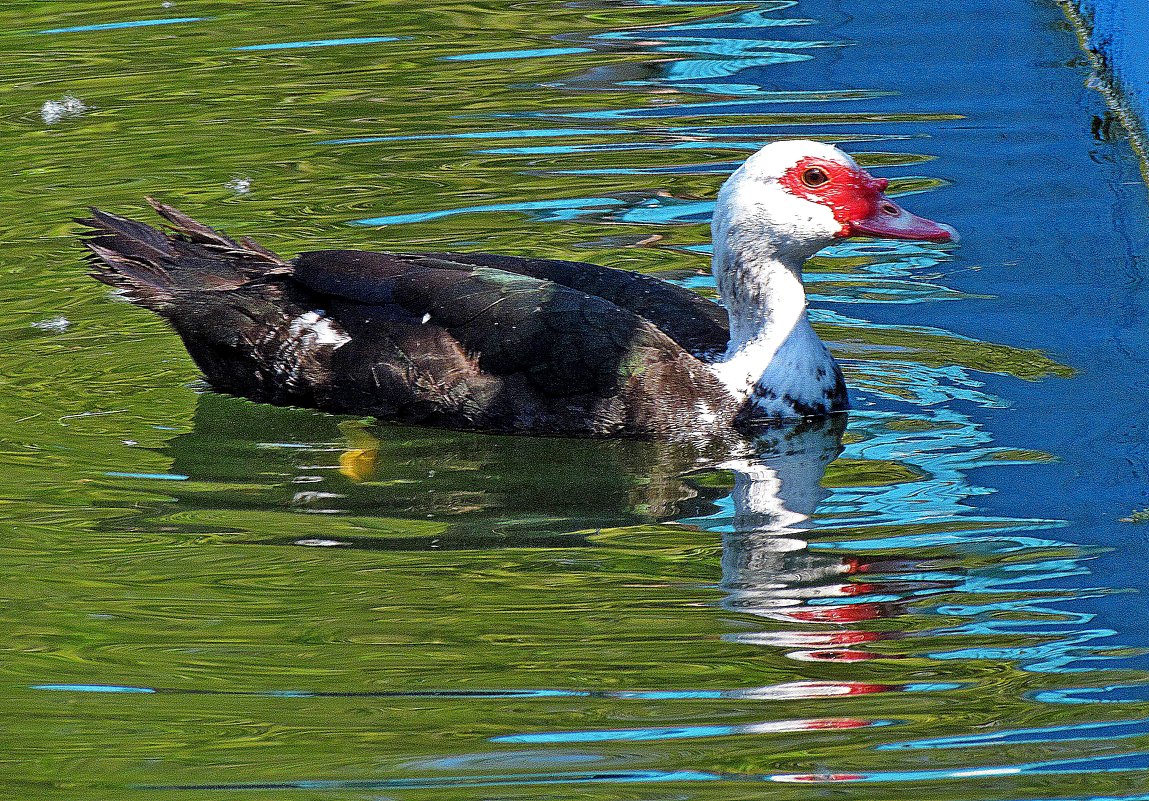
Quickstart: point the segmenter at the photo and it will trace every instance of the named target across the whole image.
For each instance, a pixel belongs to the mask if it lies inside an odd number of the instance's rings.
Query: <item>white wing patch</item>
[[[337,348],[350,341],[350,337],[319,311],[309,311],[293,319],[289,328],[289,334],[293,340],[299,340],[299,346],[330,345]]]
[[[352,339],[332,321],[324,316],[323,311],[313,310],[300,315],[292,320],[288,329],[288,336],[278,343],[272,365],[287,387],[297,388],[305,381],[304,368],[309,352],[321,348],[329,348],[332,352],[348,342]]]

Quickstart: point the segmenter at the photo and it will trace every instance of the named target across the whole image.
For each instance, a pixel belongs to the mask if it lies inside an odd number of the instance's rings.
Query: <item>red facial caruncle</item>
[[[828,207],[841,225],[839,236],[868,236],[920,241],[949,242],[954,240],[952,229],[906,211],[883,194],[889,181],[875,178],[863,170],[832,160],[806,156],[783,174],[779,183],[793,195]]]

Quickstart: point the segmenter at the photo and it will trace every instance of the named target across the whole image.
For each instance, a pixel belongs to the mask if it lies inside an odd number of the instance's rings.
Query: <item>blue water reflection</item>
[[[1059,742],[1094,739],[1122,739],[1142,736],[1149,732],[1149,718],[1105,723],[1086,723],[1031,729],[1020,729],[975,735],[936,738],[927,740],[909,741],[879,745],[878,750],[915,749],[941,749],[991,746],[997,744],[1040,742]]]
[[[196,22],[209,21],[211,17],[181,17],[177,18],[168,18],[102,23],[41,30],[39,34],[55,34],[85,32],[92,32],[160,26]]]

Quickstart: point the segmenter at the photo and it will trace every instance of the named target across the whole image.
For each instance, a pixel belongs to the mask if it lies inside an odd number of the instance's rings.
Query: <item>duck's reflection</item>
[[[603,547],[600,530],[652,523],[680,523],[722,535],[722,581],[727,609],[787,624],[785,631],[730,635],[740,641],[791,647],[800,659],[863,659],[848,647],[879,635],[852,631],[794,632],[794,623],[856,623],[896,614],[894,601],[865,601],[875,590],[856,575],[876,567],[846,552],[812,551],[806,545],[818,504],[830,493],[822,484],[826,468],[841,453],[846,416],[784,428],[768,428],[749,440],[687,445],[486,436],[359,423],[295,410],[276,409],[211,394],[202,396],[193,432],[173,438],[167,449],[174,470],[193,480],[171,490],[182,504],[182,525],[194,524],[196,507],[242,511],[251,544],[317,546],[396,551],[526,547]],[[238,479],[267,478],[265,483],[243,491],[234,489]],[[898,569],[885,562],[877,569],[884,574]]]
[[[845,420],[840,416],[827,425],[790,430],[787,436],[759,441],[760,448],[754,456],[725,461],[721,466],[733,473],[734,485],[730,497],[732,509],[729,530],[724,536],[722,565],[725,585],[747,602],[732,601],[733,605],[751,612],[757,603],[751,599],[758,593],[771,591],[775,586],[767,577],[785,573],[793,579],[806,583],[817,577],[841,574],[841,567],[836,560],[811,560],[803,536],[819,503],[828,493],[821,484],[826,468],[840,453]]]
[[[826,468],[841,453],[845,422],[841,416],[821,425],[793,428],[758,437],[755,454],[728,460],[720,465],[733,475],[734,484],[728,499],[728,512],[712,517],[708,528],[722,530],[722,573],[726,609],[786,624],[782,630],[749,632],[727,635],[727,639],[743,643],[785,648],[792,658],[810,661],[858,661],[875,657],[872,653],[851,647],[884,637],[881,633],[846,629],[798,631],[794,625],[817,623],[847,624],[891,616],[898,612],[895,604],[864,601],[874,589],[854,576],[870,566],[848,554],[812,551],[808,547],[809,531],[819,503],[830,493],[822,484]]]
[[[733,474],[734,486],[729,499],[732,507],[728,531],[724,531],[722,563],[724,587],[730,592],[727,607],[767,617],[791,619],[790,611],[808,598],[834,595],[841,591],[838,581],[852,570],[849,562],[833,554],[812,554],[807,548],[806,533],[819,502],[828,494],[821,482],[827,466],[839,455],[844,426],[828,426],[799,432],[787,439],[783,447],[761,451],[753,457],[727,461],[722,466]]]

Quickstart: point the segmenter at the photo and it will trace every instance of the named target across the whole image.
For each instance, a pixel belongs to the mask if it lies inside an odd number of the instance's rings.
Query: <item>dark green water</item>
[[[1061,12],[1052,2],[802,0],[736,4],[679,0],[433,4],[390,2],[55,2],[5,3],[2,24],[0,414],[2,796],[23,799],[822,799],[994,801],[1149,798],[1149,527],[1126,519],[1149,504],[1149,293],[1144,280],[1149,208],[1135,159],[1123,141],[1093,138],[1103,107]],[[844,363],[855,407],[846,430],[797,431],[751,460],[636,443],[500,438],[407,429],[257,405],[204,392],[176,337],[150,314],[110,299],[85,273],[70,220],[88,205],[143,215],[145,193],[286,253],[328,247],[482,250],[584,260],[656,273],[709,293],[707,220],[718,184],[741,159],[774,137],[836,141],[891,183],[912,210],[956,225],[961,246],[854,241],[822,254],[807,273],[818,328]]]

